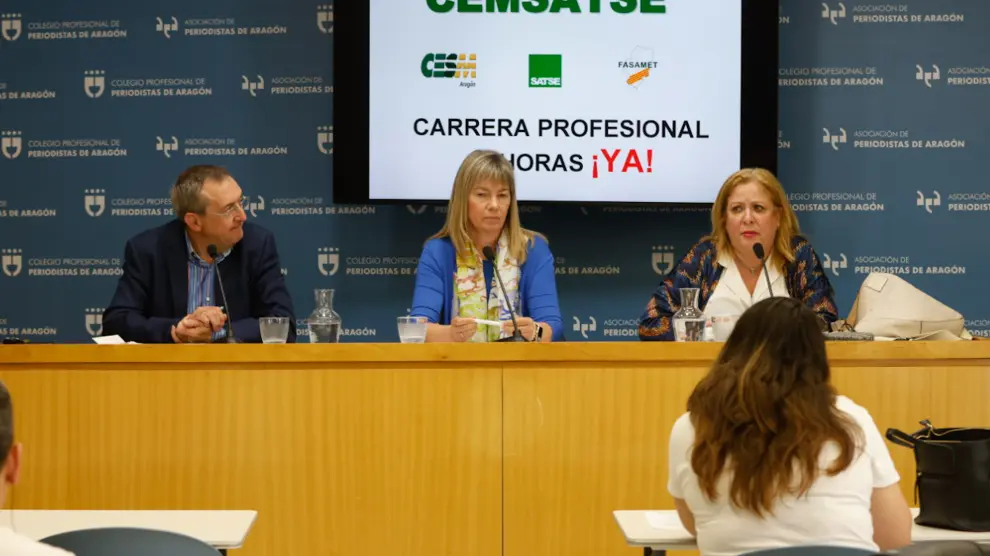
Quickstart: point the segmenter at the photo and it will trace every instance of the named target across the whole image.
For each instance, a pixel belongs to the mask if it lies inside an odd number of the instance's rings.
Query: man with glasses
[[[289,342],[294,342],[296,336],[293,305],[286,287],[273,234],[260,226],[246,221],[247,200],[238,184],[224,168],[210,165],[197,165],[184,170],[172,187],[171,198],[176,220],[143,232],[127,241],[123,262],[123,272],[112,300],[103,315],[104,335],[120,335],[123,340],[141,343],[196,343],[229,341],[226,325],[229,318],[237,342],[261,342],[258,318],[268,316],[288,317],[290,321]],[[218,265],[230,307],[224,307],[217,271]],[[210,245],[215,248],[216,258],[210,256]]]

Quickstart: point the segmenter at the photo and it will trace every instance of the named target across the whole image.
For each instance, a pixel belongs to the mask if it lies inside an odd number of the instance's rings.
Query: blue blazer
[[[456,253],[450,238],[437,238],[427,242],[420,257],[417,271],[411,311],[411,316],[422,316],[432,323],[450,325],[452,306],[454,294],[454,277],[456,270]],[[552,341],[561,341],[563,337],[563,321],[561,316],[555,282],[554,258],[546,241],[537,235],[532,246],[528,248],[526,261],[521,265],[519,289],[520,307],[516,307],[517,314],[548,324],[552,329]],[[491,263],[485,262],[487,275],[490,267]]]
[[[121,276],[112,300],[103,315],[104,335],[120,335],[123,340],[141,343],[173,343],[170,331],[187,313],[188,283],[188,258],[184,224],[178,219],[141,233],[126,242]],[[285,316],[290,318],[289,342],[295,342],[296,332],[293,304],[286,287],[273,234],[260,226],[245,221],[243,238],[217,266],[230,307],[226,307],[236,338],[243,343],[261,343],[258,318],[265,316]],[[215,283],[214,288],[219,297],[220,287]]]

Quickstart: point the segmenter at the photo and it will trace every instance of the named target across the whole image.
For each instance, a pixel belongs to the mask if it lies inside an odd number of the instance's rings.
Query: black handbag
[[[919,514],[915,519],[915,524],[946,529],[979,532],[990,531],[990,428],[935,428],[928,419],[920,423],[924,428],[910,435],[896,429],[888,428],[885,437],[893,443],[913,450],[916,463],[915,501],[919,506]]]

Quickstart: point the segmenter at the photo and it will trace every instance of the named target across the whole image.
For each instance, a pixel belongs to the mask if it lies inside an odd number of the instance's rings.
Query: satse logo
[[[529,88],[562,88],[562,55],[558,54],[529,54]]]

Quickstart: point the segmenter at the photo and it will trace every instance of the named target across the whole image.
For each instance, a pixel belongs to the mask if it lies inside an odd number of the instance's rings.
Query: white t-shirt
[[[743,280],[739,270],[731,255],[721,253],[716,263],[724,267],[715,289],[710,296],[703,312],[706,317],[719,316],[739,316],[755,303],[770,297],[770,289],[767,285],[767,277],[760,269],[761,275],[751,295]],[[789,297],[784,276],[776,270],[772,255],[767,261],[767,269],[772,289],[773,297]]]
[[[900,478],[881,435],[868,411],[844,396],[838,396],[836,407],[851,416],[862,428],[865,447],[846,470],[835,476],[820,474],[806,495],[798,499],[792,496],[777,501],[772,514],[766,513],[762,519],[751,512],[738,509],[730,504],[727,496],[731,478],[727,472],[720,476],[717,501],[711,502],[702,494],[690,462],[690,453],[695,434],[688,413],[683,414],[674,424],[670,437],[668,490],[673,497],[683,499],[694,515],[699,550],[703,556],[731,556],[750,551],[807,544],[826,544],[880,551],[873,540],[872,517],[870,513],[872,490],[898,483]],[[823,446],[820,457],[821,469],[827,468],[838,455],[838,446],[832,441]]]
[[[0,527],[0,556],[72,556],[71,552],[39,542],[17,533],[8,528]]]

